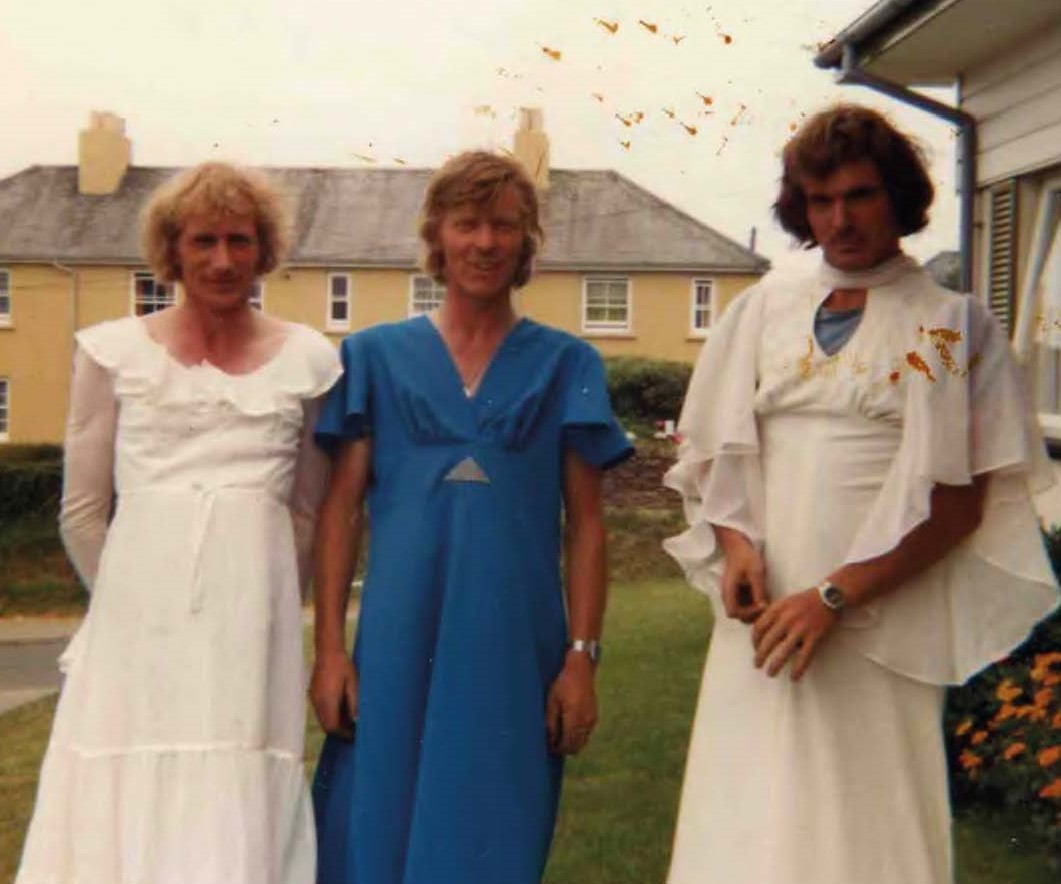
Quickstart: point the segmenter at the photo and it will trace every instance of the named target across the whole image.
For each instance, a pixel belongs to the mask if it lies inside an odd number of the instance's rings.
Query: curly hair
[[[544,240],[544,235],[539,218],[539,201],[534,185],[521,165],[514,159],[479,150],[461,153],[447,161],[433,176],[424,198],[419,227],[419,235],[423,245],[422,266],[437,283],[445,284],[445,263],[441,245],[440,230],[445,213],[459,206],[468,205],[483,207],[491,205],[505,187],[514,186],[520,199],[520,218],[524,233],[524,241],[513,284],[517,288],[523,286],[531,276],[533,260]]]
[[[261,172],[218,162],[207,162],[180,172],[162,184],[152,193],[143,209],[141,239],[144,255],[156,278],[163,282],[180,281],[181,273],[177,252],[177,242],[189,215],[204,213],[209,215],[248,214],[254,216],[260,251],[257,273],[262,276],[274,269],[284,257],[289,242],[290,216],[272,182]]]
[[[807,204],[802,182],[808,178],[819,179],[827,177],[843,165],[868,159],[876,165],[892,207],[896,222],[902,236],[921,231],[928,222],[928,210],[934,198],[934,188],[926,170],[926,162],[922,149],[914,140],[900,132],[880,113],[857,104],[837,104],[810,117],[786,145],[782,154],[783,169],[779,194],[773,208],[775,215],[783,229],[809,248],[817,244],[807,218]]]

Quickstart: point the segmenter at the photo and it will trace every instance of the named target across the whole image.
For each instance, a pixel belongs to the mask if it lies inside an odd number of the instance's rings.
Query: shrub
[[[57,512],[61,494],[62,478],[62,451],[60,447],[47,445],[0,447],[0,525],[7,524],[20,517],[42,513],[53,514]]]
[[[950,692],[946,717],[946,731],[953,800],[958,808],[974,803],[1004,811],[1017,811],[1029,824],[1034,836],[1041,838],[1055,859],[1061,862],[1061,612],[1056,612],[1040,624],[1026,643],[1006,659],[986,670],[965,685]],[[1056,573],[1061,569],[1061,529],[1053,528],[1043,537]]]
[[[630,357],[613,357],[605,360],[609,392],[613,409],[620,419],[626,421],[651,421],[678,418],[693,366],[686,363]]]

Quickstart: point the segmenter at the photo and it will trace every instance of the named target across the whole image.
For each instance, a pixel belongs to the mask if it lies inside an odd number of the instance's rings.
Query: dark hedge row
[[[605,360],[608,386],[613,409],[620,420],[643,422],[678,418],[693,366],[686,363],[630,357],[613,357]]]

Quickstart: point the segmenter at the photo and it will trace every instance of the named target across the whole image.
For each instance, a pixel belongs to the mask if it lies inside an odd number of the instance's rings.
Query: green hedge
[[[61,494],[62,480],[62,450],[60,446],[44,445],[10,445],[0,447],[0,525],[11,522],[18,518],[39,514],[57,514]]]
[[[693,366],[686,363],[630,357],[613,357],[604,360],[612,407],[619,419],[626,421],[651,421],[678,418]]]
[[[1026,643],[1010,656],[981,673],[965,685],[950,692],[946,717],[947,747],[951,770],[952,799],[956,807],[985,806],[1026,819],[1034,838],[1041,839],[1057,862],[1061,864],[1061,611],[1041,623]],[[1061,528],[1054,527],[1043,536],[1056,574],[1061,575]]]

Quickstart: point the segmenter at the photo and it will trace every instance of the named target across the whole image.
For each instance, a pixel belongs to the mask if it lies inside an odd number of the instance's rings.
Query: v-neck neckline
[[[524,317],[518,317],[513,325],[506,332],[495,348],[479,376],[477,385],[469,395],[465,386],[455,359],[440,330],[427,314],[422,314],[419,318],[425,323],[431,336],[435,340],[461,399],[471,404],[475,403],[479,396],[486,386],[495,365],[503,352],[517,333],[529,321]]]
[[[859,338],[867,323],[867,318],[873,301],[872,288],[867,287],[865,300],[861,310],[861,315],[856,327],[842,346],[831,354],[825,351],[818,339],[815,330],[816,319],[825,302],[833,292],[834,288],[826,288],[822,294],[814,301],[814,308],[811,315],[810,332],[815,354],[819,357],[825,359],[833,359],[848,351]]]

